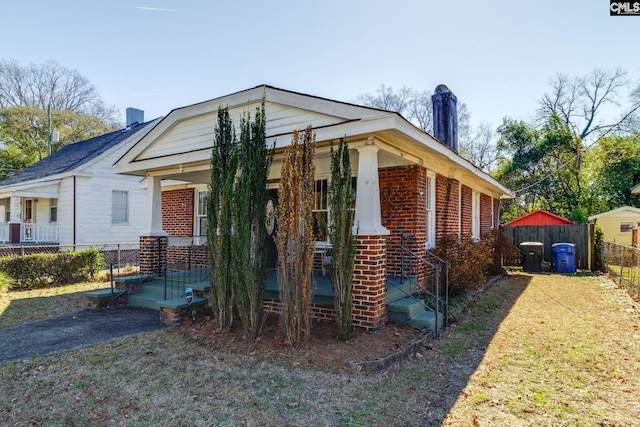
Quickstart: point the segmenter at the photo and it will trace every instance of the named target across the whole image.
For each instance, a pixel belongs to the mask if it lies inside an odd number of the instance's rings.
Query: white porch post
[[[168,233],[162,229],[162,212],[161,189],[161,177],[147,175],[147,181],[148,185],[145,216],[145,225],[140,234],[140,270],[141,274],[154,275],[160,275],[166,265],[166,252],[168,241]]]
[[[11,196],[10,201],[10,208],[9,231],[9,243],[20,243],[22,238],[21,227],[21,197],[17,196]]]
[[[145,226],[140,236],[167,236],[168,234],[162,228],[162,212],[161,189],[161,178],[159,177],[148,175],[147,180],[148,185],[145,216]]]
[[[369,138],[366,144],[356,148],[359,154],[358,167],[356,201],[353,231],[354,235],[367,236],[371,236],[390,235],[389,230],[381,224],[380,194],[378,176],[378,164],[377,153],[379,149],[374,143],[373,138]]]
[[[357,246],[354,266],[353,285],[353,325],[371,330],[375,330],[384,326],[387,316],[385,297],[386,273],[386,235],[390,234],[389,230],[381,224],[381,213],[377,153],[380,148],[375,145],[374,140],[371,136],[365,144],[357,148],[359,154],[354,225],[353,232],[357,237]]]
[[[21,197],[15,196],[11,196],[10,203],[10,216],[9,223],[21,223]]]

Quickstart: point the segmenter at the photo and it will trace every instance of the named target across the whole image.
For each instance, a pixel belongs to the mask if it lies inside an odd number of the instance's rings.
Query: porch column
[[[148,185],[145,216],[145,226],[140,235],[140,270],[142,274],[149,275],[159,275],[166,263],[166,250],[168,242],[168,234],[162,228],[161,178],[159,177],[148,175],[147,180]]]
[[[381,224],[380,197],[378,174],[378,164],[377,153],[379,149],[375,144],[374,138],[369,138],[365,144],[357,148],[359,155],[355,214],[353,232],[357,237],[357,247],[354,270],[353,285],[353,320],[354,326],[372,330],[378,329],[384,326],[387,316],[385,300],[386,270],[386,237],[389,233],[388,229]]]
[[[161,178],[159,177],[149,175],[146,179],[148,184],[145,215],[145,225],[141,235],[152,236],[167,236],[168,234],[162,229],[162,206],[161,183]]]
[[[21,239],[21,197],[17,196],[11,196],[10,201],[10,207],[9,230],[9,243],[20,243]]]
[[[353,232],[357,235],[387,235],[391,232],[381,224],[380,193],[379,188],[378,165],[377,153],[379,149],[374,143],[374,138],[369,138],[365,144],[357,148],[359,154],[354,227]]]

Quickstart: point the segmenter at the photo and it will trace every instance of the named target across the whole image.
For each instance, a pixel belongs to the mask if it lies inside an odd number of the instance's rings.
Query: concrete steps
[[[208,281],[204,281],[195,283],[178,283],[167,281],[166,290],[166,300],[165,299],[165,285],[163,279],[155,279],[154,281],[141,286],[139,292],[127,296],[127,305],[137,307],[149,308],[154,310],[158,310],[162,307],[166,305],[165,301],[172,301],[171,305],[175,305],[175,301],[181,299],[186,301],[184,296],[185,288],[189,287],[196,291],[208,291],[210,286]],[[203,304],[198,298],[198,306]],[[194,296],[194,301],[197,299]],[[203,297],[202,300],[206,301]]]
[[[397,300],[387,305],[389,320],[394,323],[406,325],[416,329],[425,329],[436,330],[436,313],[429,309],[425,308],[422,302],[412,297],[405,297],[405,298]],[[437,314],[437,329],[443,328],[444,323],[444,316],[440,313]]]

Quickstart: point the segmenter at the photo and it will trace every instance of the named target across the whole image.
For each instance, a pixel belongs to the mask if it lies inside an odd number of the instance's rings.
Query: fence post
[[[620,263],[620,277],[619,282],[620,286],[622,283],[623,273],[624,265],[623,267],[624,261],[624,247],[621,248]]]

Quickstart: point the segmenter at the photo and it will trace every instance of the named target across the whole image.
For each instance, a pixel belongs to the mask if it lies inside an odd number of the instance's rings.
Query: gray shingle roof
[[[70,144],[53,153],[49,156],[26,168],[9,177],[0,183],[0,187],[30,181],[64,173],[71,171],[79,167],[127,139],[148,125],[153,121],[149,121],[141,124],[135,124],[128,128],[119,130],[105,134],[86,140]]]

